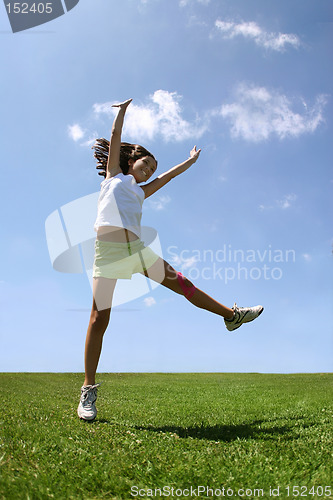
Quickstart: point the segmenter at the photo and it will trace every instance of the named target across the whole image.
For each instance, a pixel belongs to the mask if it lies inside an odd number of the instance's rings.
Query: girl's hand
[[[118,107],[125,110],[132,101],[132,99],[129,99],[121,103],[117,104],[113,104],[112,107]]]
[[[193,161],[194,164],[197,160],[200,154],[201,150],[202,149],[197,150],[195,145],[192,150],[190,152],[190,157]]]

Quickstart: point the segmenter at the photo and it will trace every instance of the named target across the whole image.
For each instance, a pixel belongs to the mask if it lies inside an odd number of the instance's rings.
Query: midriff
[[[128,241],[132,242],[138,240],[138,236],[134,233],[126,229],[114,226],[99,226],[97,233],[97,239],[103,241],[115,242],[120,243],[127,243]]]

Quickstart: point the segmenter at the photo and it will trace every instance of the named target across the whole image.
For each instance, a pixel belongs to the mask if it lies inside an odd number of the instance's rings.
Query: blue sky
[[[73,10],[48,24],[12,35],[4,6],[0,18],[2,86],[1,213],[2,233],[0,291],[0,371],[83,371],[83,349],[92,298],[87,274],[59,272],[52,268],[45,230],[46,218],[66,204],[98,192],[101,179],[97,174],[90,144],[98,136],[109,136],[113,117],[109,103],[134,98],[124,124],[124,140],[140,142],[155,154],[161,172],[186,159],[194,143],[203,149],[198,163],[144,203],[143,225],[156,229],[163,257],[192,279],[195,284],[226,305],[265,305],[264,314],[255,322],[229,334],[221,318],[195,308],[185,300],[160,286],[113,309],[99,367],[99,372],[180,371],[255,372],[332,372],[332,186],[332,10],[330,1],[296,1],[150,0],[81,0]],[[95,205],[83,201],[71,220],[74,231],[91,236]],[[55,232],[53,247],[62,244]]]

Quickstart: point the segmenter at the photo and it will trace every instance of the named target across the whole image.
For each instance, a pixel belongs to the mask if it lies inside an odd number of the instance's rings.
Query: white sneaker
[[[246,308],[238,307],[235,302],[232,308],[234,312],[234,317],[230,320],[225,319],[224,321],[227,329],[230,331],[236,330],[238,328],[244,323],[250,322],[257,318],[264,310],[263,306],[260,305],[252,307]]]
[[[95,406],[95,402],[97,398],[97,389],[100,385],[99,383],[95,385],[81,386],[81,393],[80,402],[77,411],[79,418],[84,420],[91,421],[95,419],[97,414],[97,410]]]

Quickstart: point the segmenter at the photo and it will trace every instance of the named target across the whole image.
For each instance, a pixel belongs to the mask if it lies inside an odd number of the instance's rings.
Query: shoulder
[[[115,175],[113,175],[107,174],[104,180],[102,183],[106,181],[111,181],[115,179],[120,179],[121,181],[123,176],[124,178],[124,175],[121,171],[121,173],[119,173]]]
[[[103,187],[103,186],[119,184],[125,182],[124,177],[127,177],[122,173],[121,173],[114,176],[106,176],[106,177],[103,182],[102,180],[101,186]]]

